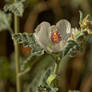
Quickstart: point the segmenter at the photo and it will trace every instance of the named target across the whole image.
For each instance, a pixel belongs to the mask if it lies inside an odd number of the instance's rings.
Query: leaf
[[[84,37],[88,35],[88,32],[86,30],[82,30],[78,32],[77,32],[74,37],[76,41],[80,41],[84,40]]]
[[[83,12],[79,10],[80,15],[80,19],[79,24],[81,24],[83,20]]]
[[[32,54],[36,55],[40,55],[44,54],[44,50],[37,44],[33,35],[33,34],[24,33],[22,34],[23,33],[19,33],[17,34],[13,34],[12,37],[13,39],[18,40],[16,41],[20,44],[22,44],[26,47],[31,47],[32,49]]]
[[[4,10],[5,12],[9,11],[13,13],[18,16],[22,16],[24,11],[24,6],[22,2],[20,2],[22,1],[11,4],[7,4],[4,6]]]
[[[66,45],[65,49],[64,49],[63,53],[64,57],[66,55],[68,55],[72,57],[76,55],[77,51],[81,50],[80,49],[80,45],[73,40],[69,40]]]
[[[49,83],[46,82],[48,78],[53,72],[53,69],[54,63],[50,68],[43,70],[38,73],[38,75],[36,75],[34,79],[30,85],[29,84],[29,88],[28,91],[24,91],[27,92],[57,92],[58,88],[54,88],[51,86],[47,84]],[[38,79],[39,79],[39,80],[38,81]]]
[[[2,11],[0,9],[0,31],[5,30],[10,28],[11,20],[11,14],[6,14]]]
[[[57,65],[58,64],[55,64],[54,69],[52,70],[54,70],[52,74],[48,77],[47,82],[50,86],[51,84],[51,83],[56,77]]]

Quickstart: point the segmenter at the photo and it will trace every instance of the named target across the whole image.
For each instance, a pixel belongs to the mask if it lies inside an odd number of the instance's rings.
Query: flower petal
[[[57,29],[55,25],[53,25],[49,27],[48,30],[49,39],[51,42],[51,36],[53,32],[57,31]]]
[[[59,52],[63,50],[65,46],[65,41],[60,41],[60,43],[53,45],[52,50],[54,52]]]
[[[71,26],[70,22],[64,19],[62,20],[61,20],[58,22],[57,22],[56,26],[58,30],[61,34],[62,38],[62,40],[66,40],[70,37],[72,33]]]
[[[41,22],[43,23],[39,24],[35,30],[35,31],[34,35],[36,40],[41,47],[45,49],[46,49],[46,45],[47,46],[49,42],[48,33],[48,29],[50,26],[51,25],[47,22]]]

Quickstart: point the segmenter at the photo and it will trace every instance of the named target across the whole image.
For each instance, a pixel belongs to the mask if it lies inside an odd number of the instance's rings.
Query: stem
[[[33,55],[31,55],[27,57],[26,60],[23,61],[23,65],[21,65],[21,69],[19,70],[24,71],[25,65],[27,62],[28,64],[29,59],[30,61]]]
[[[56,73],[57,74],[59,68],[59,64],[60,60],[59,59],[57,59],[61,57],[57,57],[51,54],[49,54],[52,58],[56,64],[55,74]]]
[[[30,71],[31,69],[29,66],[25,71],[18,74],[19,77],[24,75]]]
[[[64,56],[61,60],[58,67],[58,71],[57,71],[59,82],[58,80],[58,85],[60,88],[60,92],[61,92],[61,88],[62,90],[62,92],[67,92],[66,85],[66,69],[68,62],[70,59],[68,56]]]
[[[18,76],[19,72],[20,72],[19,59],[19,51],[18,44],[16,40],[14,40],[15,53],[15,57],[16,67],[16,82],[17,92],[21,92],[21,87],[20,76]],[[15,14],[14,16],[14,27],[15,33],[18,33],[19,29],[18,24],[18,18]],[[16,2],[16,0],[13,1]]]

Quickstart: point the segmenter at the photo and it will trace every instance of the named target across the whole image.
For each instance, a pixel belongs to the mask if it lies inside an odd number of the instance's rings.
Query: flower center
[[[53,32],[51,36],[51,39],[53,43],[57,43],[60,42],[61,38],[60,33],[58,32]]]

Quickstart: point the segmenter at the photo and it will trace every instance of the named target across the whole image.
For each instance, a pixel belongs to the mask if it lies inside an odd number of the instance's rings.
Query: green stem
[[[66,68],[68,63],[70,59],[70,57],[66,56],[64,56],[61,60],[59,64],[57,73],[58,77],[57,76],[58,80],[58,86],[61,87],[59,88],[63,90],[62,91],[62,92],[66,92],[67,92],[66,85]],[[62,90],[59,91],[61,92],[61,91]]]
[[[56,64],[57,65],[55,71],[56,75],[57,74],[59,66],[59,62],[60,62],[59,58],[62,59],[59,57],[54,56],[56,55],[49,54],[52,58]]]
[[[20,71],[19,58],[19,51],[18,44],[16,40],[14,40],[15,53],[15,57],[16,67],[16,82],[17,92],[21,92],[21,85],[20,76],[18,76],[18,75]],[[14,27],[15,33],[18,33],[19,29],[18,24],[18,18],[15,14],[14,16]],[[16,2],[16,0],[13,1]]]

